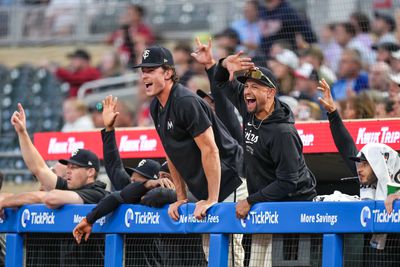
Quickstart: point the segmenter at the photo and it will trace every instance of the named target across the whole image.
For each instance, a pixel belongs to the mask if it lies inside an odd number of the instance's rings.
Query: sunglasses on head
[[[257,80],[261,80],[262,77],[264,77],[268,83],[268,86],[273,88],[276,89],[277,89],[275,85],[267,76],[263,74],[261,70],[258,69],[260,68],[254,68],[256,69],[249,70],[244,73],[244,76],[250,78],[256,79]]]

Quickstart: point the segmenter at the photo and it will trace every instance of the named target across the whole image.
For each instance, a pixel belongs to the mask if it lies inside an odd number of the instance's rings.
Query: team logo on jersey
[[[169,130],[173,129],[173,122],[170,120],[168,120],[167,123],[167,130]]]
[[[145,50],[143,53],[143,59],[146,59],[149,55],[150,50]]]

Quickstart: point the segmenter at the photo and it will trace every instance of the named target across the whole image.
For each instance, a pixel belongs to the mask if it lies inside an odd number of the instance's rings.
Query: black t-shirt
[[[109,192],[105,190],[106,186],[106,184],[100,181],[96,181],[93,183],[88,184],[78,189],[68,189],[67,182],[66,180],[60,177],[58,177],[55,189],[63,190],[67,190],[75,192],[81,197],[85,205],[86,204],[96,204],[103,198],[109,194]]]
[[[191,92],[180,84],[175,84],[172,89],[165,107],[162,107],[157,98],[152,101],[150,109],[156,128],[167,154],[188,186],[193,195],[200,200],[208,198],[208,190],[206,177],[202,166],[201,153],[194,139],[206,130],[211,126],[213,130],[216,144],[219,150],[221,165],[221,183],[220,188],[219,201],[223,201],[228,196],[242,183],[239,177],[240,163],[243,151],[239,145],[231,136],[221,121],[217,118],[208,105],[199,97]]]

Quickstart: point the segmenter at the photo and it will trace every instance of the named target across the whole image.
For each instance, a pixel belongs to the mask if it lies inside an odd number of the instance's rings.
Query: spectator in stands
[[[338,75],[340,79],[334,83],[332,87],[332,94],[335,100],[342,100],[348,97],[348,95],[352,95],[368,88],[368,77],[367,73],[361,71],[362,69],[361,57],[357,50],[351,49],[345,49],[342,54],[340,62],[339,71]]]
[[[145,24],[144,20],[146,13],[145,9],[142,6],[134,4],[129,4],[126,9],[126,12],[121,15],[120,22],[120,28],[112,33],[108,36],[106,42],[113,45],[118,51],[120,55],[121,61],[124,66],[133,66],[137,59],[136,49],[135,47],[137,43],[144,43],[145,47],[152,44],[155,39],[153,32],[149,26]]]
[[[108,51],[102,55],[101,61],[99,65],[99,70],[101,73],[101,78],[105,78],[116,77],[122,75],[124,71],[121,64],[120,59],[117,53],[113,51]]]
[[[169,214],[174,221],[179,219],[178,207],[187,202],[185,184],[198,200],[194,213],[194,218],[201,219],[205,217],[209,208],[219,201],[234,202],[246,194],[245,185],[239,175],[242,162],[243,149],[229,134],[208,105],[197,96],[181,85],[177,81],[172,55],[168,49],[158,46],[152,46],[144,51],[142,63],[136,67],[141,68],[143,80],[146,86],[146,95],[154,97],[150,109],[158,133],[163,143],[167,156],[168,165],[173,179],[177,194],[177,201],[169,206]],[[243,267],[244,252],[240,240],[233,238],[236,245],[235,256],[235,264]],[[204,252],[208,255],[208,248]],[[205,242],[206,247],[209,243]]]
[[[70,87],[69,92],[69,96],[72,97],[77,96],[78,90],[80,86],[86,82],[95,80],[101,78],[101,73],[95,67],[91,66],[90,61],[91,57],[89,53],[85,50],[81,49],[77,49],[72,53],[68,54],[68,58],[71,60],[69,68],[63,68],[59,67],[54,70],[56,75],[58,79],[69,84]]]
[[[372,51],[370,51],[371,47],[372,47],[373,41],[371,34],[371,27],[369,17],[364,13],[360,11],[355,11],[357,12],[353,12],[350,16],[350,22],[353,26],[356,32],[356,34],[354,38],[354,40],[362,44],[368,51],[372,53]]]
[[[394,34],[394,31],[396,27],[396,23],[393,17],[388,14],[382,12],[376,11],[374,13],[375,19],[373,22],[372,29],[373,33],[377,36],[377,41],[374,43],[377,45],[388,42],[391,43],[399,43]]]
[[[354,176],[358,176],[360,184],[360,198],[363,200],[385,200],[387,193],[387,183],[395,178],[396,173],[400,171],[400,159],[397,152],[385,144],[371,143],[366,144],[359,152],[357,149],[354,141],[344,125],[337,110],[332,97],[329,86],[323,79],[320,84],[320,89],[325,95],[321,99],[321,103],[327,111],[332,135],[337,149],[348,167]],[[364,245],[364,258],[363,266],[382,266],[382,261],[395,263],[400,260],[397,252],[398,246],[398,237],[386,238],[386,235],[378,234],[371,235],[373,236],[366,235]]]
[[[342,53],[342,48],[337,42],[334,37],[335,35],[335,29],[336,25],[334,24],[330,24],[323,26],[321,30],[319,45],[321,49],[323,52],[325,60],[325,64],[336,73],[338,69],[339,62],[341,53]]]
[[[324,60],[324,55],[320,48],[319,47],[315,45],[311,45],[310,47],[301,51],[301,55],[300,60],[302,63],[305,62],[312,64],[313,68],[318,71],[318,75],[321,79],[323,78],[329,83],[327,84],[331,84],[337,80],[335,73],[328,67],[328,66],[324,64],[325,58]]]
[[[26,129],[26,118],[22,105],[18,103],[18,110],[12,115],[11,122],[14,127],[19,139],[20,146],[23,158],[28,168],[37,178],[41,183],[47,192],[41,191],[22,193],[3,199],[0,204],[0,208],[11,207],[18,207],[27,204],[40,203],[44,203],[50,208],[54,209],[66,204],[93,204],[98,202],[109,193],[104,190],[105,184],[96,180],[99,171],[100,163],[99,159],[93,152],[83,149],[76,150],[68,160],[60,160],[61,164],[67,165],[66,179],[59,177],[48,167],[43,159],[32,143]]]
[[[368,65],[372,64],[375,60],[372,52],[370,48],[371,47],[367,47],[356,38],[356,30],[353,25],[349,22],[345,22],[336,24],[335,29],[335,39],[338,44],[344,49],[353,49],[359,52],[360,56],[361,56],[362,66],[367,69]],[[339,67],[339,73],[340,71],[340,65]]]
[[[246,53],[253,56],[255,55],[255,51],[259,48],[261,33],[259,13],[259,5],[258,1],[254,0],[247,0],[244,5],[243,10],[243,19],[232,21],[231,28],[237,32],[239,36],[241,44],[246,48]]]
[[[368,94],[364,91],[357,95],[349,98],[344,101],[344,105],[342,113],[344,119],[367,119],[374,118],[375,116],[375,104],[374,102]]]
[[[321,118],[321,109],[317,103],[307,100],[304,99],[299,101],[297,107],[293,111],[295,117],[295,121],[311,121],[320,120]]]
[[[390,81],[389,76],[390,72],[390,68],[389,65],[384,62],[381,61],[371,65],[368,76],[369,84],[369,89],[378,91],[387,94],[389,86]]]
[[[90,115],[94,126],[94,128],[103,128],[104,126],[102,115],[102,112],[99,110],[98,110],[93,104],[89,106],[88,109]]]
[[[277,80],[269,69],[255,67],[250,58],[241,58],[241,52],[221,60],[218,64],[214,78],[218,88],[222,89],[225,95],[235,106],[243,117],[243,136],[245,147],[245,168],[249,195],[246,199],[238,201],[236,208],[236,216],[241,219],[246,219],[252,205],[260,202],[273,201],[305,201],[312,200],[316,194],[315,188],[316,184],[315,177],[307,167],[302,152],[301,140],[293,125],[294,119],[290,108],[276,97],[279,89]],[[255,262],[255,266],[259,265],[256,260],[261,258],[263,262],[271,258],[271,236],[267,240],[257,235],[253,235],[252,242],[252,249],[250,260]],[[234,79],[235,71],[247,71]]]
[[[389,99],[391,99],[393,100],[398,98],[400,94],[400,73],[396,73],[398,74],[392,74],[388,77],[390,77],[389,94]]]
[[[392,56],[390,61],[390,65],[391,69],[394,73],[400,73],[400,48],[399,50],[392,52],[391,55]]]
[[[231,28],[227,28],[225,29],[214,36],[216,47],[219,48],[225,49],[227,51],[232,51],[236,52],[245,48],[241,46],[240,39],[238,32],[235,30]]]
[[[291,45],[290,49],[293,50],[297,49],[296,42],[296,35],[300,35],[307,43],[312,43],[316,42],[316,37],[309,22],[305,19],[300,17],[296,10],[292,8],[287,0],[264,0],[264,6],[260,9],[261,23],[261,50],[264,54],[268,55],[272,44],[278,40],[287,40]]]
[[[177,45],[176,45],[173,50],[173,58],[175,63],[177,74],[179,77],[180,83],[186,86],[188,81],[194,74],[191,68],[192,59],[190,55],[191,53],[191,48],[190,46],[186,44],[181,43]]]
[[[209,81],[205,75],[193,75],[189,80],[186,86],[187,86],[188,89],[194,93],[196,93],[199,88],[201,88],[207,92],[211,91],[210,90],[210,85]]]
[[[287,49],[283,49],[283,51],[275,56],[274,58],[268,61],[268,65],[271,70],[276,78],[277,78],[280,85],[280,89],[279,94],[284,95],[289,95],[294,89],[295,81],[294,72],[298,67],[299,61],[297,55],[293,52]]]
[[[116,109],[119,114],[115,121],[114,126],[119,128],[126,127],[133,127],[134,125],[134,120],[135,116],[134,112],[131,107],[128,103],[128,102],[123,100],[118,102],[117,103]]]
[[[388,64],[390,64],[391,58],[391,53],[400,50],[400,46],[398,44],[389,42],[383,42],[385,43],[380,43],[376,45],[373,45],[372,49],[376,50],[376,61],[380,62],[384,62]]]
[[[88,114],[88,108],[86,104],[81,100],[74,98],[67,98],[63,103],[63,114],[64,124],[61,130],[62,132],[81,131],[90,130],[95,128],[92,119]]]

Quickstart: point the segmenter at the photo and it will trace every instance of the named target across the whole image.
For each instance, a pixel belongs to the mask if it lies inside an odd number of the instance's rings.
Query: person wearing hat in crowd
[[[174,63],[170,50],[160,46],[153,46],[144,50],[142,57],[142,63],[135,67],[141,68],[143,82],[146,87],[146,95],[154,97],[150,108],[152,117],[157,131],[167,155],[168,164],[177,194],[177,201],[169,206],[169,215],[175,220],[179,219],[178,207],[187,202],[186,184],[192,194],[199,200],[195,205],[194,218],[201,219],[205,217],[208,209],[216,203],[223,201],[234,201],[236,197],[241,198],[236,192],[244,186],[239,174],[241,164],[240,160],[243,152],[242,148],[231,136],[222,123],[203,100],[183,86],[179,84],[174,67]],[[239,265],[243,265],[244,254],[242,249],[235,257]],[[238,247],[242,248],[240,241]],[[206,255],[209,250],[205,249]]]
[[[375,19],[373,22],[372,29],[373,33],[377,36],[377,40],[375,44],[379,44],[387,42],[393,43],[397,43],[398,42],[394,34],[394,31],[396,27],[396,23],[394,19],[391,15],[379,11],[375,11],[374,14]]]
[[[294,87],[295,82],[294,71],[298,68],[299,62],[297,55],[292,51],[287,49],[283,49],[280,53],[276,54],[275,57],[268,61],[268,66],[271,70],[273,74],[277,79],[280,85],[280,89],[279,94],[282,95],[290,95]]]
[[[69,96],[73,97],[77,96],[78,90],[80,86],[86,82],[96,80],[101,78],[101,74],[99,70],[92,66],[90,62],[91,58],[90,54],[86,50],[82,49],[78,49],[71,53],[66,56],[70,59],[70,66],[66,68],[60,67],[53,69],[57,78],[63,82],[67,82],[70,87],[69,92]]]
[[[316,180],[313,174],[306,165],[302,151],[302,142],[294,125],[294,117],[289,107],[277,98],[280,88],[276,78],[269,69],[256,66],[251,62],[251,58],[242,57],[240,52],[220,60],[214,78],[216,84],[232,102],[239,111],[243,119],[245,162],[245,168],[249,195],[246,199],[238,201],[236,208],[236,216],[241,219],[246,219],[252,205],[260,202],[279,201],[311,201],[316,195]],[[260,266],[259,260],[271,259],[271,236],[267,239],[258,235],[252,235],[252,249],[250,257],[250,266]],[[237,79],[233,77],[239,71]],[[270,261],[267,266],[272,266]]]
[[[59,160],[61,164],[67,165],[66,178],[59,177],[49,168],[33,144],[26,129],[26,119],[24,110],[21,104],[18,104],[18,111],[14,112],[11,118],[11,122],[14,127],[19,139],[20,146],[23,158],[28,168],[38,179],[46,191],[38,191],[22,193],[13,195],[2,200],[0,204],[1,211],[6,207],[17,207],[28,204],[43,203],[50,208],[54,209],[66,204],[92,204],[97,203],[109,193],[105,190],[106,184],[96,180],[100,166],[100,162],[97,156],[91,151],[84,149],[78,149],[74,151],[69,159]]]
[[[392,57],[392,53],[397,51],[400,50],[400,46],[397,44],[393,42],[384,42],[382,43],[376,44],[371,47],[373,48],[371,49],[376,50],[376,61],[380,62],[384,62],[388,64],[390,64],[391,59]]]
[[[387,182],[395,181],[400,171],[400,158],[398,154],[395,150],[384,144],[374,143],[368,143],[358,152],[355,143],[347,129],[346,129],[334,103],[329,86],[326,81],[322,80],[319,88],[323,93],[323,97],[319,100],[327,112],[332,136],[336,147],[341,155],[345,163],[354,176],[358,177],[360,189],[359,193],[361,200],[385,200],[387,193]],[[374,234],[374,235],[366,235],[364,239],[364,266],[381,266],[385,263],[390,264],[384,266],[396,266],[400,259],[399,255],[397,251],[399,244],[398,238],[391,235]]]

